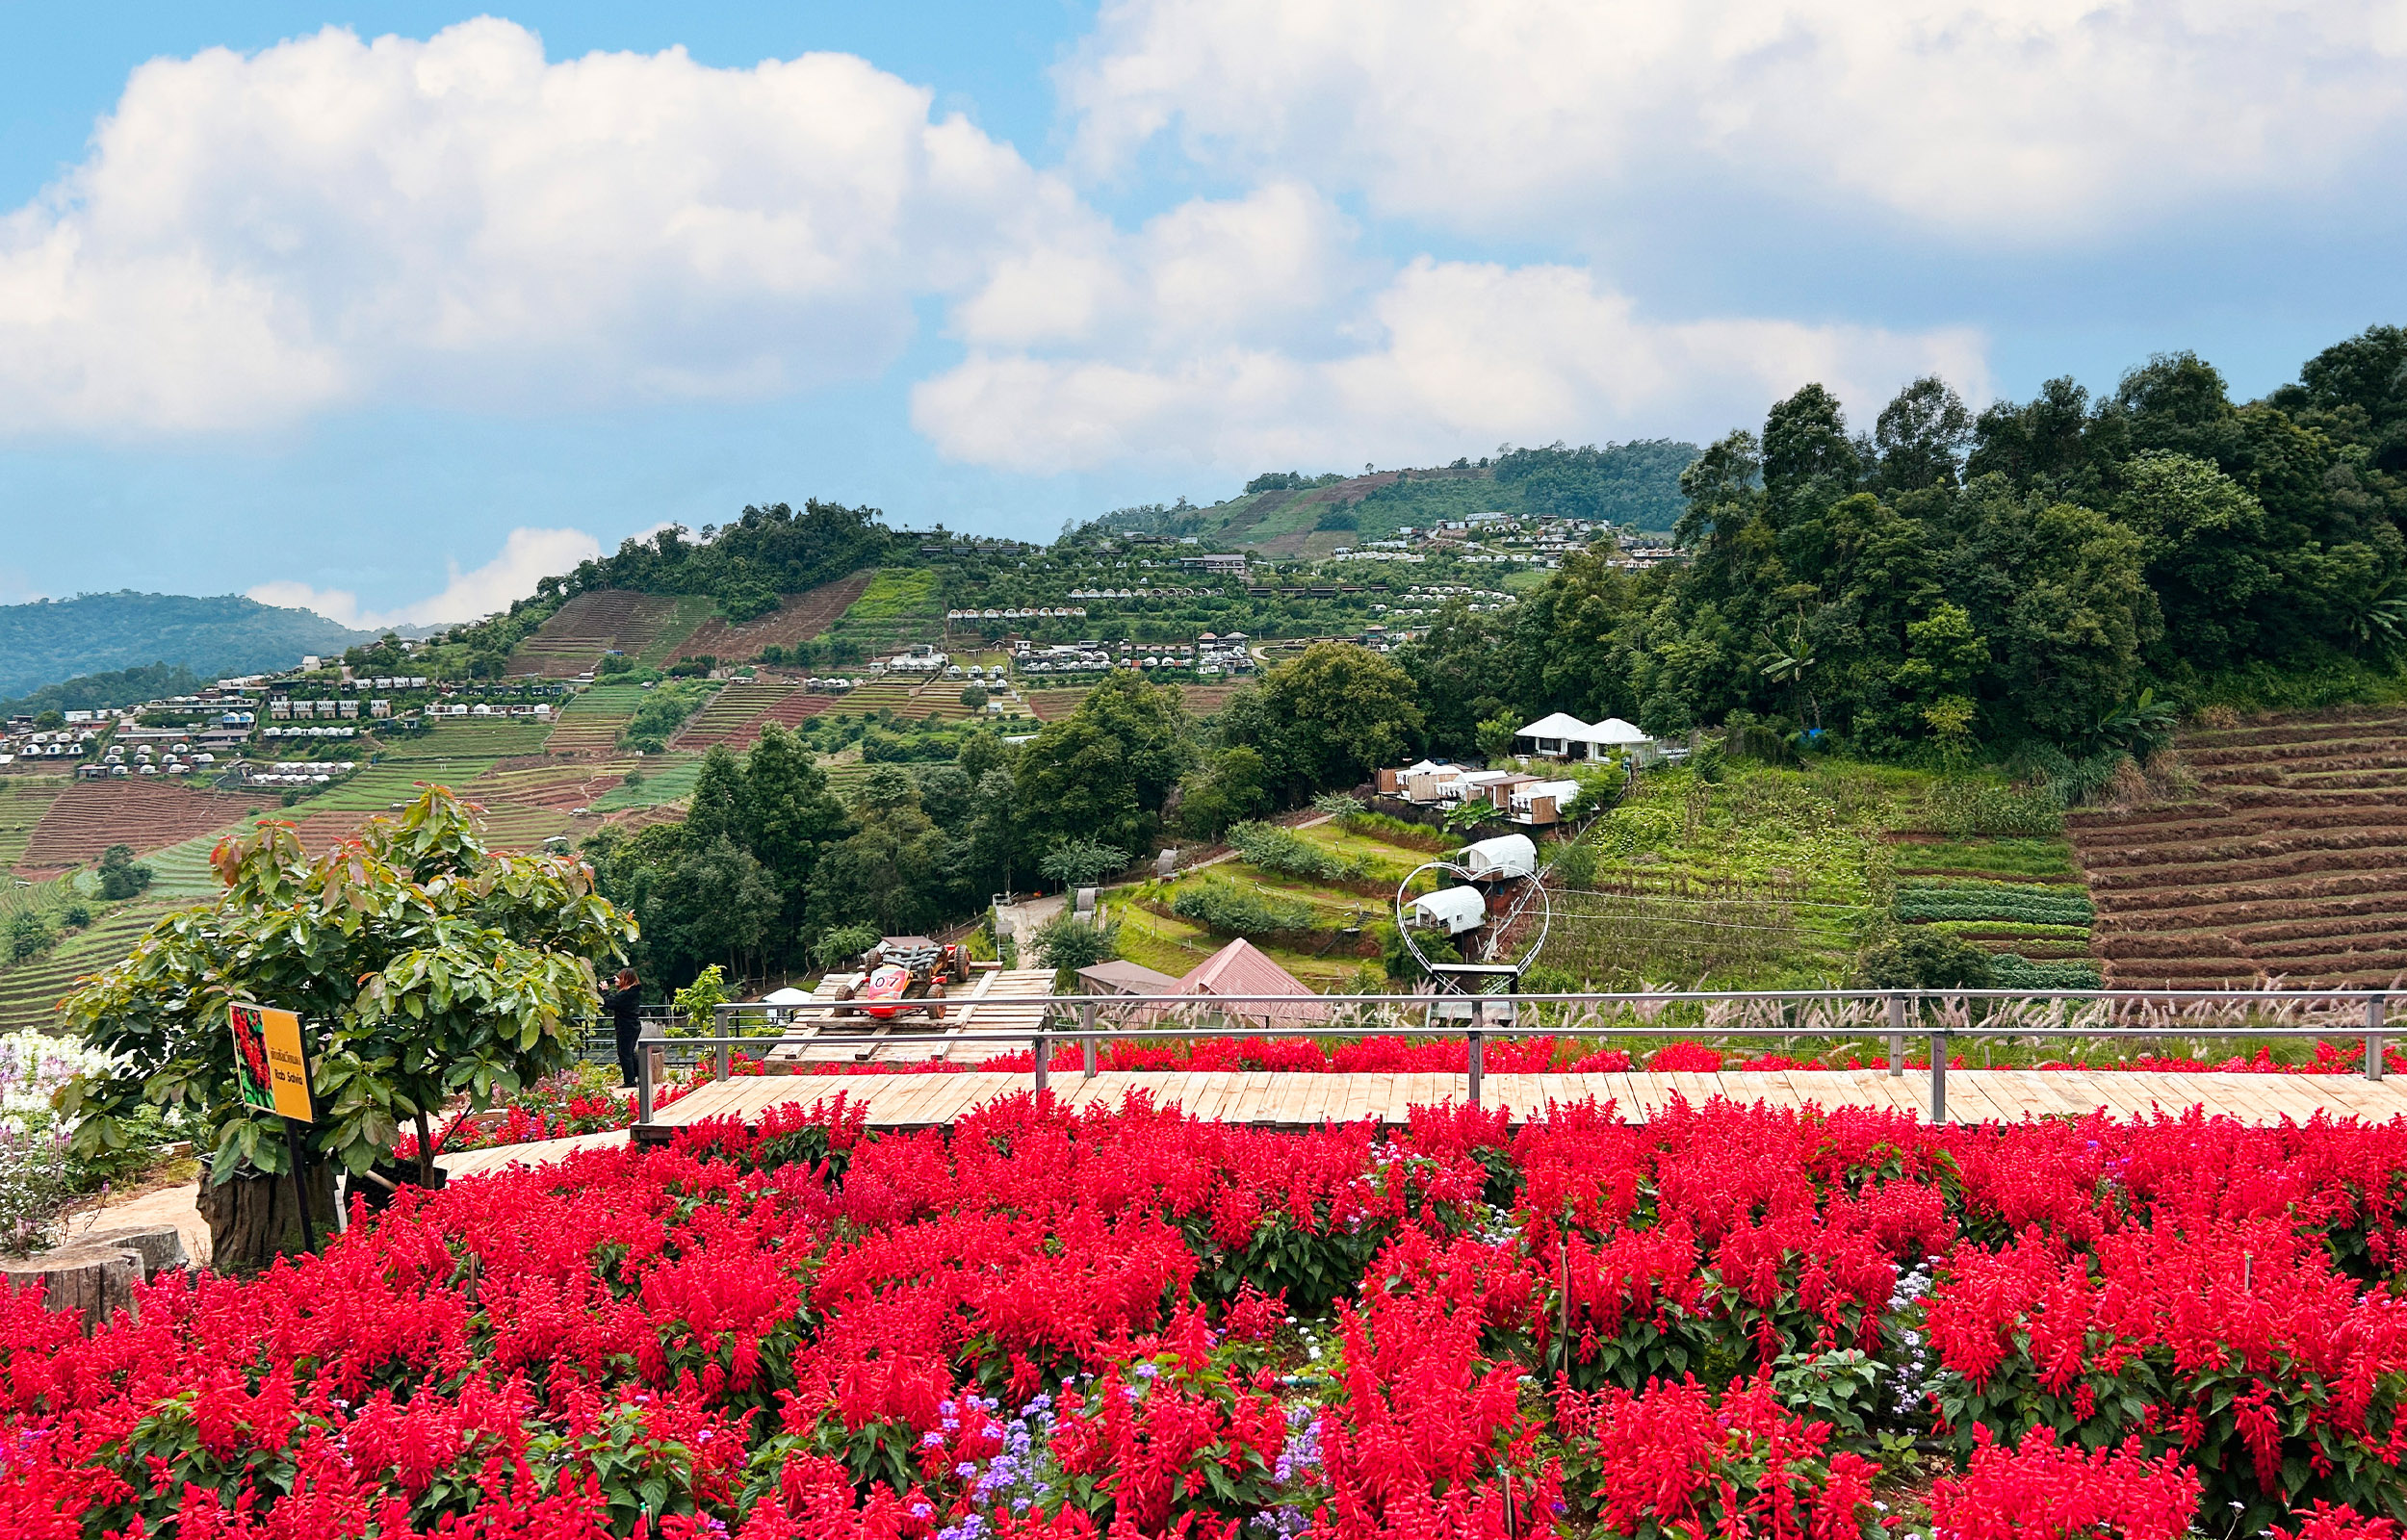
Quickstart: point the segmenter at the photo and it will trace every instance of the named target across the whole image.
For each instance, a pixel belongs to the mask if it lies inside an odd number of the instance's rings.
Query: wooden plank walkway
[[[1978,1123],[2109,1111],[2118,1116],[2177,1115],[2196,1106],[2253,1124],[2305,1121],[2316,1113],[2382,1121],[2407,1115],[2407,1079],[2373,1082],[2339,1076],[2006,1070],[1952,1070],[1947,1076],[1950,1122]],[[1412,1106],[1464,1101],[1468,1077],[1457,1073],[1333,1074],[1256,1071],[1104,1071],[1085,1080],[1074,1071],[1054,1073],[1050,1090],[1067,1106],[1117,1105],[1133,1091],[1207,1120],[1281,1128],[1364,1120],[1400,1126]],[[1643,1123],[1679,1098],[1695,1107],[1718,1098],[1781,1108],[1853,1106],[1899,1110],[1927,1119],[1929,1084],[1927,1072],[1790,1071],[1488,1074],[1482,1101],[1523,1122],[1556,1105],[1611,1101],[1623,1122]],[[841,1094],[866,1110],[868,1127],[903,1130],[947,1125],[980,1105],[1032,1087],[1027,1072],[963,1072],[739,1077],[699,1088],[658,1113],[651,1127],[661,1130],[731,1115],[754,1122],[770,1107],[813,1105]]]
[[[629,1137],[623,1129],[447,1154],[438,1153],[437,1164],[451,1180],[518,1166],[536,1166],[557,1161],[582,1150],[625,1145]]]

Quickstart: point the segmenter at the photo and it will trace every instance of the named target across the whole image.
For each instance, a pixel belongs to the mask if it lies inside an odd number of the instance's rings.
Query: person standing
[[[625,966],[618,973],[611,988],[603,995],[602,1008],[612,1018],[617,1056],[622,1073],[622,1087],[634,1087],[638,1077],[637,1044],[640,1036],[641,985],[634,969]]]

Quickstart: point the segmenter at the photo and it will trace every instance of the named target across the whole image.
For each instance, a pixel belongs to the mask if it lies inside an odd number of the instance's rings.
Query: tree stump
[[[171,1224],[147,1227],[124,1227],[91,1231],[75,1237],[74,1244],[80,1246],[100,1246],[134,1251],[142,1260],[142,1278],[146,1282],[154,1280],[160,1271],[190,1267],[192,1260],[187,1251],[181,1232]]]
[[[87,1332],[121,1310],[140,1319],[132,1286],[142,1276],[143,1260],[138,1252],[111,1245],[76,1245],[57,1248],[26,1258],[0,1258],[0,1275],[13,1291],[39,1287],[44,1304],[50,1309],[80,1313]]]
[[[204,1168],[197,1194],[196,1208],[211,1231],[211,1270],[221,1273],[247,1274],[265,1270],[280,1255],[300,1253],[304,1250],[299,1213],[291,1177],[244,1174],[218,1185]],[[333,1173],[325,1162],[316,1162],[309,1168],[310,1212],[321,1247],[334,1236],[335,1198]]]

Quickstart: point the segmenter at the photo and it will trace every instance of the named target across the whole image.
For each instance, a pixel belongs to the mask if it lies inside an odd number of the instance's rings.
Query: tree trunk
[[[87,1332],[120,1311],[139,1316],[132,1287],[142,1276],[142,1262],[139,1253],[110,1245],[76,1245],[58,1248],[25,1258],[0,1258],[0,1276],[11,1290],[40,1287],[44,1303],[49,1309],[80,1313]]]
[[[97,1230],[76,1236],[73,1243],[79,1246],[95,1246],[132,1251],[141,1257],[142,1281],[151,1281],[163,1270],[186,1268],[192,1265],[180,1232],[172,1224],[148,1227],[132,1227]]]
[[[212,1270],[245,1275],[267,1269],[279,1255],[299,1254],[304,1250],[298,1208],[291,1176],[246,1172],[218,1185],[204,1167],[196,1206],[211,1232]],[[321,1246],[334,1234],[335,1199],[334,1179],[330,1168],[324,1161],[312,1163],[307,1173],[311,1216]]]

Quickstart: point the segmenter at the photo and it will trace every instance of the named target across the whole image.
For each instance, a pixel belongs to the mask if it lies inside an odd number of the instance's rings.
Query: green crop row
[[[1992,939],[2003,938],[2085,942],[2091,937],[2091,929],[2087,925],[2019,922],[1980,919],[1967,920],[1940,920],[1927,922],[1926,928],[1939,934],[1978,937]]]
[[[1954,836],[2003,835],[2030,836],[2060,834],[2065,824],[2062,805],[2045,791],[2015,789],[1994,782],[1969,779],[1948,779],[1929,785],[1918,811],[1918,823],[1933,832]]]
[[[2019,989],[2095,988],[2102,987],[2102,975],[2095,961],[2032,961],[2013,953],[1992,955],[1989,962],[1995,988]]]
[[[1980,872],[2016,876],[2073,876],[2075,872],[2068,844],[2063,839],[2030,837],[1972,841],[1956,840],[1899,846],[1894,855],[1899,871],[1924,869]]]
[[[1908,921],[1957,920],[1997,920],[2030,924],[2088,925],[2095,917],[2095,909],[2084,889],[2068,885],[1962,883],[1938,885],[1901,884],[1896,894],[1896,917]]]

